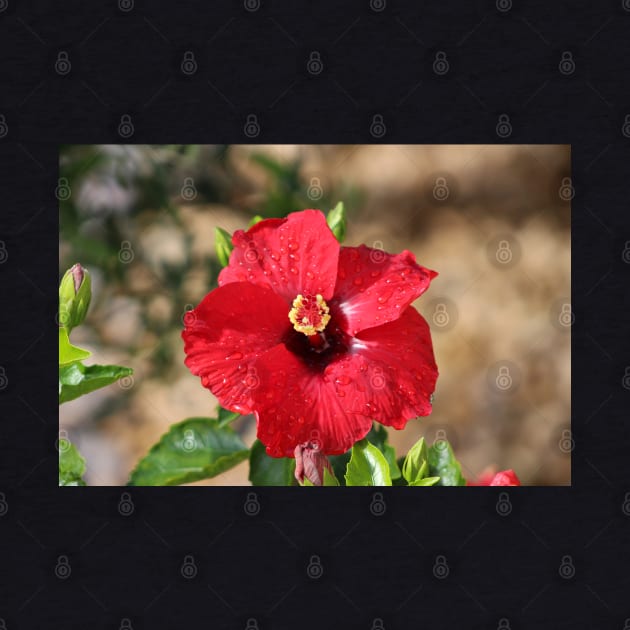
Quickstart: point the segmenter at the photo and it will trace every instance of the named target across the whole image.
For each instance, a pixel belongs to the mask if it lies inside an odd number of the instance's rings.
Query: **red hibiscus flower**
[[[512,469],[506,470],[495,473],[491,472],[482,473],[477,482],[467,481],[466,486],[520,486],[521,484],[520,480]]]
[[[246,231],[237,230],[232,237],[234,247],[227,267],[220,272],[217,288],[209,293],[185,318],[184,340],[187,366],[228,410],[256,415],[258,438],[264,443],[268,454],[274,457],[293,457],[296,446],[308,442],[316,442],[322,455],[342,454],[369,432],[373,420],[401,430],[410,419],[431,413],[431,397],[438,376],[428,324],[410,304],[427,289],[436,273],[416,264],[414,255],[407,250],[396,256],[368,247],[340,247],[320,210],[304,210],[280,219],[263,220]]]

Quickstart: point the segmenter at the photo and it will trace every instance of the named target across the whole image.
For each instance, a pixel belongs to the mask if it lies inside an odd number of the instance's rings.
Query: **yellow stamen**
[[[296,331],[301,332],[307,336],[311,336],[323,331],[330,320],[329,309],[322,295],[318,294],[314,297],[306,297],[300,294],[294,300],[292,304],[293,307],[288,316]]]

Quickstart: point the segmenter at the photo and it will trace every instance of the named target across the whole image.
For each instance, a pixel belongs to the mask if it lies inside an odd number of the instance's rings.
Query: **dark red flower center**
[[[294,324],[294,329],[290,329],[283,340],[288,350],[301,358],[307,366],[315,371],[321,371],[337,357],[348,352],[351,344],[351,339],[344,331],[342,325],[343,315],[333,302],[330,310],[327,305],[322,321],[325,319],[325,329],[308,335],[302,331]],[[314,312],[312,316],[315,323],[320,315]],[[304,317],[309,317],[305,313]]]

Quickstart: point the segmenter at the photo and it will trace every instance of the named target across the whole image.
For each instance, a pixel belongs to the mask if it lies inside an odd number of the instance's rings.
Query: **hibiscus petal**
[[[332,296],[336,279],[339,250],[339,244],[326,223],[326,218],[320,210],[308,210],[289,214],[286,219],[270,219],[259,222],[247,231],[237,230],[231,239],[235,247],[231,254],[229,264],[219,275],[219,286],[234,282],[248,282],[270,288],[290,304],[299,294],[322,295],[326,301]]]
[[[347,334],[354,335],[360,331],[396,320],[409,304],[419,297],[429,286],[431,281],[438,273],[418,265],[413,254],[406,250],[397,256],[362,245],[358,247],[342,247],[339,255],[338,274],[333,303],[341,312],[340,322]]]
[[[397,429],[403,429],[409,419],[430,414],[432,409],[431,396],[434,391],[438,373],[433,351],[429,327],[426,320],[411,306],[396,321],[360,332],[354,340],[347,366],[335,365],[331,377],[339,370],[336,380],[351,381],[347,384],[345,395],[353,401],[357,412],[361,406],[368,408],[374,420]]]
[[[292,457],[296,445],[308,441],[318,441],[322,453],[330,455],[343,453],[368,433],[373,420],[401,430],[411,418],[430,414],[432,408],[430,398],[434,390],[438,373],[434,358],[428,324],[415,309],[409,308],[395,321],[363,332],[355,339],[349,352],[334,360],[323,370],[309,366],[297,355],[280,345],[261,356],[257,366],[261,374],[261,386],[253,396],[258,422],[258,438],[265,444],[270,455],[276,457]]]
[[[337,395],[334,381],[318,370],[308,367],[306,363],[283,345],[279,345],[260,357],[258,365],[261,377],[261,385],[254,396],[258,426],[258,438],[265,444],[268,454],[273,457],[294,457],[295,446],[307,442],[316,443],[321,453],[329,455],[345,453],[356,441],[361,439],[369,432],[372,423],[370,417],[364,414],[349,413],[344,400]]]
[[[231,283],[210,292],[197,307],[185,315],[185,329],[182,333],[186,356],[185,363],[192,373],[201,377],[202,385],[211,390],[224,408],[242,413],[250,413],[252,409],[252,394],[258,387],[260,380],[260,370],[257,366],[258,358],[268,350],[278,344],[291,326],[286,303],[270,289],[247,283]]]

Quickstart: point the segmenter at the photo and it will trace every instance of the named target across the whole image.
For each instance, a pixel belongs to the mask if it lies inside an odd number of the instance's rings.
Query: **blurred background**
[[[133,367],[134,377],[60,406],[60,425],[86,458],[88,485],[124,485],[136,463],[172,424],[192,416],[215,416],[216,400],[183,365],[182,316],[214,287],[219,269],[214,250],[214,226],[230,231],[245,227],[255,214],[271,217],[306,208],[330,209],[341,199],[349,212],[346,245],[366,244],[394,253],[411,249],[420,264],[440,272],[428,291],[413,304],[430,323],[439,372],[432,416],[410,421],[404,431],[389,430],[390,440],[400,456],[419,438],[446,437],[453,445],[465,477],[473,479],[488,467],[513,468],[526,485],[570,485],[570,348],[572,315],[570,301],[570,204],[572,196],[569,146],[551,145],[397,145],[152,145],[74,145],[61,147],[58,195],[60,202],[59,274],[78,261],[92,273],[93,296],[86,322],[71,333],[73,342],[94,352],[86,363],[113,363]],[[249,485],[247,461],[220,476],[194,485]],[[249,446],[255,438],[255,422],[250,415],[232,423]]]

